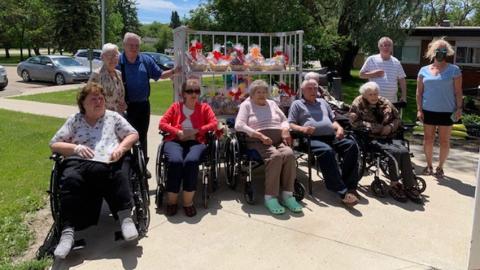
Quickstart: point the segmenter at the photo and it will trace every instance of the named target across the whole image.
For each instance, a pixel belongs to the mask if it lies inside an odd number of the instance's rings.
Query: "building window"
[[[480,48],[468,47],[457,47],[456,58],[456,63],[461,64],[480,64]]]
[[[405,46],[401,47],[396,47],[394,50],[394,55],[403,63],[418,64],[420,59],[420,46]]]

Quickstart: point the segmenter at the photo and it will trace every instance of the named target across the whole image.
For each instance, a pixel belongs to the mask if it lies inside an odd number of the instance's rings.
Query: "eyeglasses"
[[[200,89],[188,89],[184,91],[186,94],[191,94],[189,95],[196,93],[194,94],[200,95],[201,91]]]

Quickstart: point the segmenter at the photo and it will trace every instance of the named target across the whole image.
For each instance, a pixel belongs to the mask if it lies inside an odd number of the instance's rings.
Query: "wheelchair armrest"
[[[63,155],[62,155],[59,153],[54,152],[49,158],[49,159],[54,161],[57,162],[61,161],[63,159]]]
[[[398,101],[400,102],[396,102],[392,104],[396,107],[394,108],[401,109],[406,108],[407,106],[407,102],[403,101]]]
[[[402,123],[402,127],[404,131],[409,131],[413,130],[413,128],[417,125],[414,123]]]
[[[169,135],[170,133],[167,132],[162,130],[159,130],[159,134],[164,137]]]
[[[310,138],[311,136],[311,135],[303,133],[303,132],[291,129],[289,131],[291,136],[293,139],[302,138]]]

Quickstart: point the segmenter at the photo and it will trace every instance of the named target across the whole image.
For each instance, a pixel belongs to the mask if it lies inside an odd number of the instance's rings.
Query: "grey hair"
[[[127,41],[127,40],[133,38],[138,40],[140,45],[141,41],[141,37],[140,36],[136,34],[131,32],[126,32],[128,33],[125,33],[123,41],[124,45]]]
[[[318,83],[320,79],[320,74],[315,72],[309,72],[305,74],[304,79],[306,81],[312,79],[316,81]]]
[[[256,91],[260,88],[265,88],[267,91],[268,95],[270,95],[269,87],[267,83],[263,80],[259,79],[252,82],[249,87],[249,95],[252,96],[254,95]]]
[[[103,45],[101,55],[102,56],[107,53],[113,51],[117,52],[117,53],[119,52],[118,47],[117,45],[111,43],[107,43]]]
[[[318,87],[318,84],[316,80],[311,78],[312,79],[307,79],[303,81],[301,85],[301,89],[304,89],[307,85],[312,84],[314,84],[315,87]]]
[[[360,86],[359,91],[360,94],[363,95],[367,92],[373,90],[379,92],[379,85],[375,82],[367,82]]]
[[[435,50],[442,46],[446,47],[447,51],[447,56],[453,56],[455,52],[452,46],[449,42],[445,40],[445,36],[440,38],[436,38],[431,41],[428,45],[428,48],[426,52],[424,57],[429,60],[432,61],[435,56]]]
[[[385,36],[381,38],[378,41],[377,45],[380,49],[380,45],[385,43],[387,42],[391,44],[392,46],[392,50],[393,48],[393,40],[390,38]]]

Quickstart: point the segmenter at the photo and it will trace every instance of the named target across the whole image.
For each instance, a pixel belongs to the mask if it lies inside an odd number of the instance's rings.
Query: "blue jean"
[[[203,154],[207,145],[191,140],[186,142],[176,141],[169,141],[165,142],[163,150],[168,162],[167,177],[166,188],[167,192],[178,193],[180,190],[180,186],[183,179],[183,190],[189,192],[196,190],[198,173],[199,171],[199,166],[202,160]]]
[[[327,189],[332,191],[339,192],[349,189],[354,189],[357,187],[359,178],[358,175],[357,165],[358,159],[358,149],[355,145],[354,141],[346,138],[339,140],[320,137],[312,137],[311,142],[311,151],[317,158],[319,166],[324,177]],[[337,152],[339,156],[342,160],[341,167],[340,169],[335,156]]]

